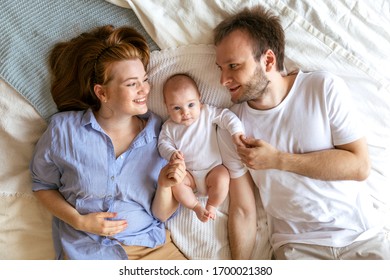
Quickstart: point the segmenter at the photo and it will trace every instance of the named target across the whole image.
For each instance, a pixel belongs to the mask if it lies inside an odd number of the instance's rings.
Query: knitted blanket
[[[159,49],[145,31],[138,19],[132,10],[122,8],[102,0],[74,0],[56,1],[34,0],[25,1],[3,0],[0,3],[0,40],[1,44],[0,53],[0,77],[28,100],[43,118],[47,119],[56,111],[56,107],[51,97],[50,90],[50,79],[48,74],[47,57],[50,50],[56,42],[70,39],[80,33],[101,25],[111,24],[115,26],[128,25],[132,26],[145,36],[152,50]]]

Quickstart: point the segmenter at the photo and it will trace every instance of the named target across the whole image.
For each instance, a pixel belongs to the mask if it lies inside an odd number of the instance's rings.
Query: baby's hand
[[[234,144],[239,147],[245,147],[245,144],[242,142],[241,137],[245,137],[245,135],[241,132],[237,133],[236,133],[232,135],[232,139]]]
[[[171,155],[170,162],[177,160],[184,160],[184,156],[182,152],[181,151],[177,151],[175,152]]]

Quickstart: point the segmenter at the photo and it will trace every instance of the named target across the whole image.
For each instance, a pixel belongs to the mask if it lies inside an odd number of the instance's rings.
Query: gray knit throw
[[[26,98],[44,119],[49,119],[57,110],[50,93],[50,80],[48,69],[47,59],[49,52],[55,43],[69,39],[97,26],[111,24],[115,26],[127,25],[132,26],[145,36],[152,51],[159,48],[148,35],[132,10],[119,7],[102,0],[65,0],[59,1],[37,0],[24,0],[20,1],[10,0],[0,0],[0,77]]]

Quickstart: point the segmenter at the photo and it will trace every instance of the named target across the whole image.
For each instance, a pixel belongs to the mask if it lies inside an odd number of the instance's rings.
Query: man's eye
[[[228,66],[232,69],[236,68],[237,66],[237,64],[231,64]]]

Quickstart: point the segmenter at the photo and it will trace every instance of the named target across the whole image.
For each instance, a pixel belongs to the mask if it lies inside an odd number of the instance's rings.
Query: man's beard
[[[256,99],[264,95],[266,92],[270,83],[270,82],[267,78],[264,71],[259,67],[258,66],[250,79],[247,83],[242,86],[243,90],[244,90],[242,94],[237,100],[233,101],[235,103],[241,103],[252,100]]]

